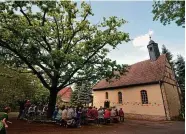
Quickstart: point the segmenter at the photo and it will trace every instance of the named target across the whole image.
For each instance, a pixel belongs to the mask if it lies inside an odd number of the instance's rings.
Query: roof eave
[[[112,87],[100,88],[93,89],[93,91],[97,91],[104,90],[114,89],[123,88],[136,86],[145,85],[158,84],[160,80],[155,81],[146,83],[140,83],[136,84],[126,85],[116,86]]]

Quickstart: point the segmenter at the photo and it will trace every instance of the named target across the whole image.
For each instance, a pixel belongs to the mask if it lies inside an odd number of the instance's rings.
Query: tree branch
[[[42,26],[44,26],[45,20],[45,16],[47,12],[47,10],[44,10],[44,13],[42,19]]]
[[[10,43],[3,42],[5,41],[0,40],[0,46],[5,48],[11,51],[17,55],[29,68],[33,71],[33,73],[37,75],[37,76],[45,87],[48,89],[50,89],[50,87],[46,82],[40,73],[38,72],[37,71],[31,64],[31,62],[30,64],[28,60],[27,62],[27,59],[23,56],[16,50],[10,47],[9,44]]]
[[[61,43],[61,41],[59,35],[59,28],[56,18],[53,16],[56,26],[57,34],[58,42],[57,49],[60,50],[62,46]]]
[[[46,38],[46,36],[41,36],[41,37],[47,46],[48,47],[47,51],[50,52],[51,52],[52,48],[51,50],[51,47]],[[40,29],[36,29],[36,33],[37,31],[40,35],[41,34],[39,30]]]
[[[73,33],[68,43],[68,45],[65,51],[65,53],[67,53],[70,46],[72,40],[78,32],[82,30],[83,29],[85,24],[84,25],[75,31],[73,29]],[[88,16],[88,12],[84,17],[81,23],[85,21]]]
[[[35,39],[39,44],[40,45],[48,52],[50,52],[49,49],[42,44],[41,41],[40,41],[36,39]]]
[[[32,26],[32,24],[30,20],[23,10],[21,6],[20,8],[20,11],[24,16],[27,20],[30,26]]]
[[[44,66],[39,63],[37,63],[38,66],[42,69],[43,69],[46,74],[52,79],[53,77],[50,73],[49,69],[45,68]]]
[[[49,51],[51,52],[52,48],[51,50],[51,47],[46,38],[46,36],[42,36],[43,39],[47,46]]]
[[[63,86],[64,88],[64,84],[65,86],[69,80],[70,82],[70,80],[76,72],[80,69],[86,64],[88,63],[86,62],[90,62],[89,61],[93,56],[97,54],[99,50],[103,48],[106,44],[105,42],[103,45],[98,48],[98,49],[93,52],[93,54],[92,54],[83,62],[82,66],[77,67],[69,76],[63,83],[63,84],[59,86],[59,88],[60,90]]]

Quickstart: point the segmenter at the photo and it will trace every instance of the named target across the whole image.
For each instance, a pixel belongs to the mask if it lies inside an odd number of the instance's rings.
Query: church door
[[[110,102],[109,101],[105,101],[104,103],[104,107],[107,108],[111,107],[110,106]]]

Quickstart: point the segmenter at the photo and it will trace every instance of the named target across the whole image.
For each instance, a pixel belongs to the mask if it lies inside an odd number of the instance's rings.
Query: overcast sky
[[[93,23],[97,23],[102,20],[103,17],[116,16],[124,19],[128,21],[129,22],[122,27],[122,31],[127,32],[129,33],[130,37],[130,38],[134,40],[128,43],[118,45],[117,49],[111,51],[108,56],[112,59],[117,61],[117,63],[124,64],[131,64],[144,60],[149,59],[149,57],[147,47],[149,40],[149,34],[152,35],[152,40],[153,40],[159,44],[159,47],[160,51],[163,44],[173,53],[175,59],[176,55],[180,54],[185,57],[185,29],[177,26],[174,22],[170,25],[164,26],[158,21],[153,21],[152,7],[153,1],[139,2],[129,1],[131,2],[123,1],[110,2],[102,1],[103,2],[97,1],[90,1],[93,10],[94,16],[90,18],[92,22]]]

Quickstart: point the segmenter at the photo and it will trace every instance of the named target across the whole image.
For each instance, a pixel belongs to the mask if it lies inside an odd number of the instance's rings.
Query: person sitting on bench
[[[67,108],[64,106],[62,110],[62,122],[61,123],[63,124],[60,124],[66,127],[67,117]]]

